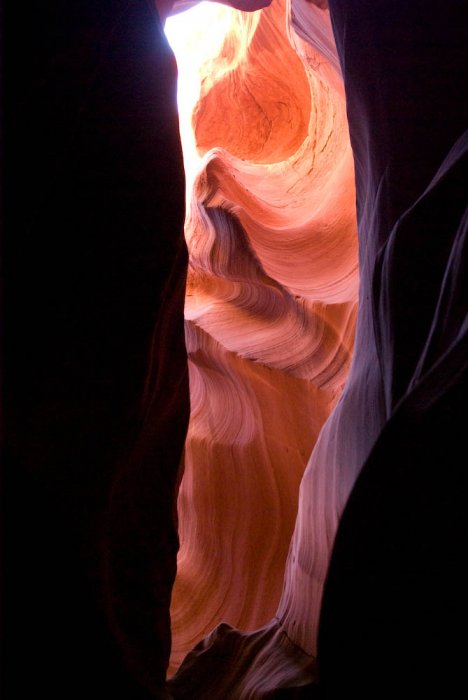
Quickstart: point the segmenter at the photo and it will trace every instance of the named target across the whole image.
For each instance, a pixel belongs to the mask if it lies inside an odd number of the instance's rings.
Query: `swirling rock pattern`
[[[297,511],[299,487],[307,461],[323,424],[339,398],[348,373],[353,347],[358,282],[353,173],[342,86],[327,13],[301,3],[290,24],[290,8],[281,0],[257,15],[238,14],[219,56],[206,67],[192,120],[202,164],[194,185],[186,232],[190,258],[185,314],[190,376],[191,416],[185,451],[185,473],[179,493],[180,553],[172,603],[173,671],[192,647],[221,622],[246,630],[255,630],[274,618],[282,590],[285,563]],[[275,624],[259,636],[280,651],[269,660],[291,677],[291,665],[280,660],[284,649],[310,674],[310,644],[301,644],[307,655],[293,646]],[[261,646],[257,633],[243,638],[244,655]],[[302,22],[308,10],[317,13],[315,25]],[[236,630],[213,638],[236,640]],[[240,684],[238,694],[253,692]],[[281,683],[282,671],[277,672],[274,684]]]
[[[452,696],[465,679],[465,660],[459,641],[467,624],[465,556],[467,543],[466,469],[460,459],[466,440],[467,323],[466,318],[466,178],[467,157],[466,24],[461,3],[434,2],[428,14],[423,3],[329,0],[344,78],[355,166],[359,251],[360,288],[354,356],[345,387],[316,441],[300,485],[297,518],[286,565],[282,597],[272,621],[256,631],[243,632],[221,625],[188,655],[170,686],[175,698],[190,698],[189,683],[200,698],[312,697],[317,687],[315,660],[318,655],[320,697],[337,698],[356,690],[360,697],[397,697],[401,689]],[[355,297],[350,238],[345,218],[339,226],[337,212],[349,211],[345,205],[328,206],[331,197],[353,192],[345,174],[346,130],[339,128],[343,105],[326,11],[299,1],[293,3],[289,36],[304,64],[311,88],[311,122],[302,155],[312,168],[292,184],[304,160],[290,153],[282,167],[286,189],[275,188],[276,164],[266,164],[272,179],[264,177],[256,210],[252,198],[258,165],[245,165],[245,174],[225,152],[211,154],[202,182],[207,204],[235,213],[264,272],[273,281],[270,310],[279,285],[314,314],[317,308],[351,310]],[[283,312],[279,321],[293,334],[293,367],[281,365],[280,354],[269,362],[285,374],[298,374],[321,390],[338,388],[334,366],[345,344],[331,357],[332,336],[324,330],[318,343],[316,317],[300,323],[314,347],[313,360],[296,334],[294,317]],[[196,322],[233,351],[249,357],[249,350],[235,347],[232,333],[196,306]],[[265,364],[263,347],[255,350],[254,358]],[[346,322],[334,327],[340,337],[346,336]],[[290,196],[287,207],[280,204],[286,192]],[[241,331],[236,309],[232,323]],[[290,442],[299,439],[292,429]]]

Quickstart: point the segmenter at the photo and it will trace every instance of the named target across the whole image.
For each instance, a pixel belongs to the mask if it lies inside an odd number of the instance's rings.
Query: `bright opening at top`
[[[183,12],[169,17],[165,24],[165,33],[177,59],[179,75],[178,80],[178,101],[181,137],[184,153],[184,158],[188,187],[192,182],[200,163],[196,150],[194,136],[191,124],[191,115],[199,96],[202,77],[202,68],[205,63],[218,55],[237,11],[230,7],[212,2],[203,2]]]

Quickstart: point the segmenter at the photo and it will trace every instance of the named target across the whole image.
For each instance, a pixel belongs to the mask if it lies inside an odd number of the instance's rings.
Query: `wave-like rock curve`
[[[466,472],[459,458],[465,442],[466,351],[467,341],[466,303],[461,296],[466,245],[466,45],[466,28],[460,3],[434,3],[434,13],[423,13],[419,4],[377,2],[351,4],[345,0],[331,0],[330,5],[344,79],[355,166],[360,284],[354,355],[345,388],[319,435],[301,481],[296,522],[287,561],[282,596],[276,613],[262,629],[247,632],[221,626],[190,652],[170,685],[175,698],[190,697],[190,684],[200,698],[312,697],[319,683],[320,697],[339,698],[355,690],[363,697],[400,693],[402,685],[419,693],[439,689],[442,695],[463,682],[464,662],[458,641],[466,624],[466,581],[464,555],[466,548]],[[355,290],[346,216],[338,223],[352,190],[345,173],[346,130],[338,128],[343,114],[342,92],[329,32],[328,14],[299,0],[293,4],[289,38],[303,61],[311,90],[309,134],[302,147],[280,164],[269,164],[255,203],[255,175],[263,164],[242,164],[220,149],[207,163],[202,190],[208,193],[206,205],[223,208],[235,215],[272,287],[267,294],[254,285],[225,299],[239,299],[230,329],[209,313],[210,303],[197,305],[193,320],[232,351],[302,377],[320,389],[339,389],[332,357],[333,335],[317,322],[317,308],[354,310]],[[274,332],[261,323],[259,337],[276,339],[268,349],[260,343],[252,356],[246,344],[236,342],[254,287],[269,308],[283,308]],[[288,293],[305,303],[307,322],[286,303]],[[293,338],[289,353],[283,356],[283,331]],[[308,344],[296,331],[300,326],[313,347],[312,355],[304,351]],[[343,194],[343,202],[328,207],[331,197]],[[334,330],[347,336],[346,322]],[[275,187],[281,173],[285,187]]]
[[[179,495],[180,552],[171,608],[173,642],[172,671],[178,666],[187,652],[221,622],[244,630],[256,630],[274,617],[282,591],[285,563],[297,512],[299,488],[307,462],[323,424],[340,396],[350,366],[354,336],[358,282],[353,173],[343,93],[328,15],[317,9],[317,24],[301,25],[301,12],[307,17],[307,3],[299,4],[291,27],[289,6],[281,0],[255,16],[239,14],[218,58],[206,66],[200,98],[193,115],[194,129],[203,164],[195,183],[186,228],[190,257],[185,316],[190,375],[191,417],[185,452],[185,472]],[[285,634],[274,627],[266,635],[275,645]],[[247,650],[257,646],[257,632],[245,642]],[[298,652],[303,666],[309,668],[311,659]]]

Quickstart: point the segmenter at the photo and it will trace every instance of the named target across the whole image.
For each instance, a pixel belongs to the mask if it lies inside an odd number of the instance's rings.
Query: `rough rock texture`
[[[287,561],[283,593],[275,618],[260,631],[244,632],[220,627],[189,654],[170,685],[175,698],[192,697],[190,688],[196,688],[197,698],[257,698],[303,691],[308,698],[318,679],[321,696],[335,698],[349,691],[375,698],[409,689],[417,693],[433,687],[443,692],[463,681],[462,650],[457,646],[466,624],[464,557],[467,542],[466,469],[463,464],[466,379],[466,137],[466,30],[461,3],[426,3],[333,1],[330,5],[344,79],[356,172],[360,276],[359,306],[354,359],[343,394],[320,434],[301,482],[297,519]],[[320,9],[293,2],[292,10],[300,36],[317,46],[323,35],[324,17]],[[295,246],[274,262],[275,241],[249,236],[268,275],[288,286],[291,282],[280,275]],[[234,184],[221,182],[215,201],[233,201],[232,192],[243,192],[237,170]],[[321,612],[322,596],[338,524],[347,502],[330,568],[324,606]],[[243,223],[244,198],[235,212]],[[334,266],[331,253],[322,272]],[[313,211],[314,195],[311,191],[309,212]],[[318,676],[313,662],[319,652]],[[322,46],[330,50],[327,34]],[[320,620],[320,647],[316,647]],[[322,71],[322,58],[314,64]],[[291,273],[303,267],[292,264]],[[295,357],[296,343],[288,355]]]
[[[204,160],[195,184],[186,233],[190,258],[185,315],[190,375],[191,417],[185,452],[185,473],[179,496],[180,553],[172,603],[173,663],[175,668],[194,645],[221,621],[245,630],[254,630],[274,617],[282,589],[285,562],[297,512],[299,486],[307,460],[323,424],[339,397],[349,368],[353,342],[358,288],[353,172],[343,95],[334,58],[333,64],[297,34],[288,35],[285,4],[278,1],[258,15],[238,15],[217,60],[204,68],[201,96],[193,115],[196,140]],[[331,29],[327,17],[320,17],[319,30],[331,46]],[[307,36],[309,25],[301,24],[302,36]]]

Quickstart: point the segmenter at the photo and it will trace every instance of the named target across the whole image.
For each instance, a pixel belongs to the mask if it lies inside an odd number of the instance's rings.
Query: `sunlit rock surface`
[[[180,554],[172,602],[173,670],[200,639],[223,621],[242,630],[255,630],[274,618],[282,590],[285,562],[296,518],[300,480],[321,428],[340,395],[349,369],[353,345],[358,282],[353,173],[343,93],[328,14],[302,3],[291,23],[289,6],[277,1],[269,8],[254,15],[233,14],[234,22],[219,55],[202,69],[201,95],[192,116],[198,151],[203,158],[194,184],[186,231],[190,257],[186,304],[186,335],[190,372],[191,418],[185,452],[185,472],[179,495]],[[313,494],[319,524],[311,538],[323,539],[324,484],[319,483]],[[305,632],[292,639],[310,654],[311,645]],[[285,635],[274,630],[266,635],[272,645]],[[309,596],[300,589],[297,593],[309,608]],[[322,568],[326,567],[328,551],[325,545]],[[311,666],[306,656],[300,663]]]
[[[402,2],[330,2],[344,79],[356,171],[360,287],[354,356],[343,393],[339,396],[349,366],[357,288],[353,177],[344,111],[343,90],[327,10],[293,0],[291,14],[278,2],[249,25],[240,59],[229,41],[221,59],[230,67],[207,83],[193,121],[206,161],[195,185],[193,209],[187,232],[191,256],[186,314],[193,406],[187,446],[187,475],[180,496],[182,550],[173,601],[174,664],[185,650],[219,622],[224,622],[191,651],[169,685],[175,698],[213,698],[310,697],[318,680],[325,697],[340,697],[351,688],[371,698],[386,688],[400,689],[404,672],[413,690],[434,682],[444,689],[461,668],[453,640],[459,637],[463,604],[461,553],[466,550],[465,477],[455,454],[462,449],[463,383],[466,379],[466,305],[461,296],[466,239],[466,193],[461,186],[466,172],[466,95],[461,66],[466,65],[460,5],[441,6],[428,16]],[[270,54],[271,37],[292,68],[287,73]],[[270,92],[277,81],[286,105],[276,106]],[[283,564],[297,505],[297,515],[285,569]],[[440,667],[432,671],[428,661],[436,649]],[[237,114],[232,131],[226,127],[226,114]],[[395,653],[399,654],[396,673],[387,666]],[[216,104],[223,122],[216,127]],[[448,477],[437,478],[442,463]]]
[[[117,700],[167,698],[166,673],[170,647],[169,607],[178,551],[176,499],[182,461],[187,467],[180,497],[180,574],[173,597],[174,667],[192,646],[169,687],[171,697],[207,700],[306,697],[333,698],[458,697],[466,682],[467,576],[466,412],[468,340],[466,316],[467,224],[467,28],[462,0],[329,0],[343,74],[355,168],[361,285],[354,359],[350,368],[357,285],[351,161],[346,135],[343,89],[325,4],[294,1],[291,13],[279,3],[252,18],[239,15],[223,53],[206,74],[195,123],[201,149],[184,154],[187,182],[194,199],[186,232],[191,256],[186,312],[193,413],[183,460],[189,412],[189,385],[183,314],[187,257],[183,234],[184,182],[175,97],[176,67],[151,0],[57,0],[29,5],[3,0],[4,99],[2,254],[5,293],[2,476],[5,545],[2,686],[11,697],[30,698],[46,687],[48,700],[81,700],[89,695]],[[211,92],[223,106],[218,127]],[[225,119],[233,111],[237,121],[227,130]]]

